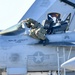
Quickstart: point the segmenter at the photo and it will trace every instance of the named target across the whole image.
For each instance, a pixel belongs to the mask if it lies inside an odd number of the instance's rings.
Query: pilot
[[[41,41],[38,43],[43,43],[43,45],[44,45],[48,44],[49,40],[47,39],[45,35],[46,35],[47,31],[46,33],[46,29],[44,29],[42,25],[35,20],[31,19],[32,18],[28,18],[22,22],[26,22],[25,23],[28,28],[31,28],[29,35],[32,37],[36,39],[39,39]]]
[[[48,15],[46,20],[43,20],[42,25],[45,27],[43,28],[47,30],[47,34],[51,34],[51,30],[52,28],[55,24],[54,19],[55,21],[55,17],[50,17],[52,16]]]

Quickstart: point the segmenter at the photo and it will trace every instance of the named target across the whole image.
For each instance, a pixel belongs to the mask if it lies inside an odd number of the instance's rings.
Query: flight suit
[[[46,31],[41,24],[34,20],[30,18],[29,18],[25,20],[25,22],[27,26],[27,27],[31,28],[29,35],[34,38],[37,39],[45,40],[47,38],[45,37]]]
[[[46,30],[42,27],[40,28],[38,28],[35,32],[36,35],[39,39],[44,40],[46,39],[45,34],[46,34]]]
[[[52,19],[50,20],[45,20],[44,23],[44,29],[48,30],[47,31],[47,34],[51,34],[52,27],[55,25],[53,20]]]

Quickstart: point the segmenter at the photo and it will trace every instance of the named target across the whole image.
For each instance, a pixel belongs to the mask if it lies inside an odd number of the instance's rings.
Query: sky
[[[16,24],[22,17],[29,8],[33,3],[35,0],[0,0],[0,30],[3,30],[7,28]]]

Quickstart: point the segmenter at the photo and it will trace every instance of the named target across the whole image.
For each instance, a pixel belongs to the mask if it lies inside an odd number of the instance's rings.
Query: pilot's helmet
[[[26,25],[30,25],[30,22],[26,22],[25,21]]]
[[[59,14],[61,13],[54,12],[52,13],[48,13],[47,16],[48,20],[52,20],[51,19],[55,22],[53,23],[56,23],[58,18],[59,20],[61,15]]]
[[[25,22],[25,23],[29,29],[31,26],[31,24],[28,17]]]
[[[30,28],[31,27],[31,23],[27,22],[26,23],[27,27]]]

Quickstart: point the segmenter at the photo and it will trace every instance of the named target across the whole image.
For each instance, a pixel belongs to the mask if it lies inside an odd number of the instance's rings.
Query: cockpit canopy
[[[25,30],[25,28],[22,28],[22,23],[20,22],[15,25],[6,29],[1,31],[0,34],[1,35],[8,35],[6,36],[10,35],[9,36],[13,35],[17,35],[23,33]]]

